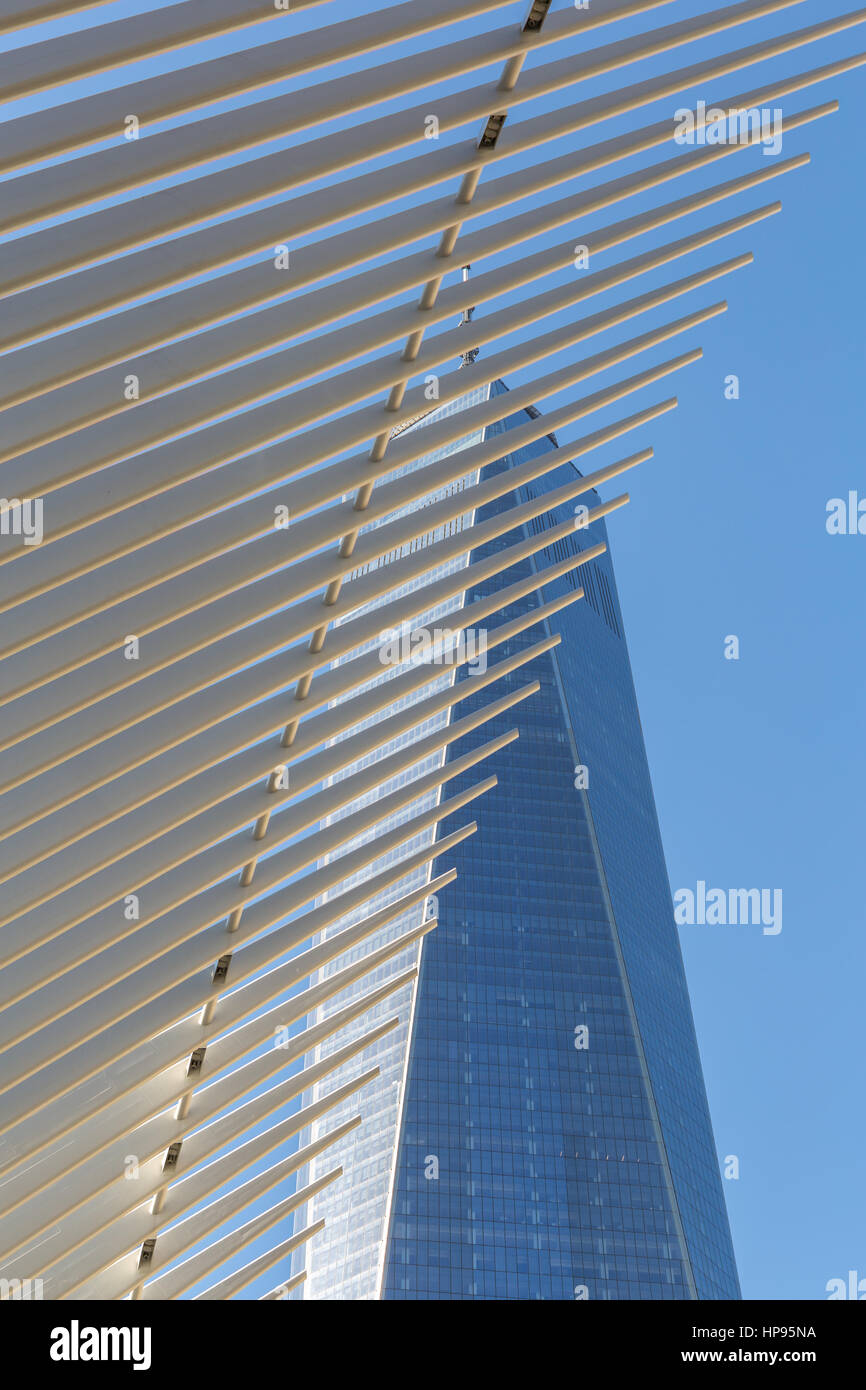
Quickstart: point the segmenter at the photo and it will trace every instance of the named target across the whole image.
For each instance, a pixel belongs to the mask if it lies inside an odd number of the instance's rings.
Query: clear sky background
[[[782,181],[783,214],[748,236],[757,261],[727,288],[731,310],[700,334],[706,360],[683,377],[679,411],[651,428],[657,457],[631,486],[634,503],[611,527],[613,550],[672,886],[782,887],[784,930],[774,938],[747,927],[683,927],[683,946],[719,1154],[738,1154],[741,1178],[725,1184],[744,1297],[822,1298],[828,1278],[866,1274],[863,1069],[866,728],[866,536],[829,536],[825,527],[827,500],[857,490],[866,498],[866,348],[864,344],[864,82],[861,72],[828,83],[842,110],[791,139],[792,148],[812,151],[812,165]],[[740,376],[741,400],[725,401],[722,380],[731,371]],[[740,661],[722,658],[726,634],[740,636]],[[826,0],[821,12],[844,12]]]
[[[866,500],[864,373],[865,81],[862,68],[779,103],[793,112],[838,96],[841,111],[787,137],[780,159],[809,149],[812,165],[596,258],[593,271],[781,197],[782,214],[557,319],[566,322],[749,249],[756,264],[548,363],[551,370],[724,297],[731,307],[722,317],[578,389],[591,392],[701,343],[705,359],[621,406],[561,433],[562,443],[676,392],[680,408],[586,462],[587,471],[651,442],[657,456],[628,478],[632,504],[614,516],[609,531],[672,887],[781,888],[784,929],[774,937],[751,925],[680,929],[719,1155],[738,1157],[740,1177],[725,1184],[744,1297],[822,1299],[832,1278],[865,1277],[863,1045],[866,738],[864,734],[866,536],[829,536],[825,526],[827,501],[855,490]],[[699,96],[711,101],[866,48],[866,25],[822,42],[545,147],[544,159],[667,117]],[[855,9],[854,0],[809,0],[777,15],[555,96],[544,104],[553,108]],[[759,151],[740,151],[698,178],[685,178],[538,239],[536,250],[590,237],[593,229],[772,163]],[[599,29],[575,52],[710,10],[707,0],[677,0],[645,18]],[[370,8],[352,0],[335,1],[293,18],[299,32]],[[263,42],[268,25],[200,46],[201,57]],[[522,4],[462,26],[458,37],[522,18]],[[665,151],[588,177],[574,191],[670,155]],[[183,54],[135,65],[134,77],[179,65]],[[69,97],[59,92],[16,104],[7,116]],[[107,17],[101,8],[64,22],[70,30]],[[725,400],[725,377],[740,379],[740,400]],[[739,637],[739,661],[724,659],[725,638]],[[571,269],[539,281],[540,290],[570,281]],[[111,15],[156,8],[122,0]],[[450,38],[446,32],[404,47],[406,52]],[[77,85],[81,92],[115,84],[105,77]],[[415,106],[420,98],[409,95],[380,110]],[[474,79],[462,78],[439,90],[459,90]],[[316,132],[340,136],[339,120]],[[547,50],[525,68],[561,55]],[[538,401],[544,411],[562,402],[555,397]],[[515,111],[514,124],[541,107]]]

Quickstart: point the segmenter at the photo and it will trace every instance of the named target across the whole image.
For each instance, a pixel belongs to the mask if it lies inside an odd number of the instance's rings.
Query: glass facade
[[[424,940],[412,1013],[387,1043],[378,1106],[365,1099],[363,1138],[346,1141],[346,1174],[316,1210],[329,1224],[309,1249],[304,1297],[414,1299],[736,1299],[739,1288],[612,565],[608,553],[545,587],[544,600],[582,585],[586,597],[555,617],[562,644],[497,683],[496,696],[538,679],[539,692],[460,741],[448,759],[516,726],[521,737],[483,765],[500,780],[478,809],[478,833],[455,848],[433,872],[455,865],[459,876],[439,900],[439,927]],[[468,602],[607,537],[600,521],[468,592]],[[551,447],[549,436],[509,454],[507,432],[528,418],[521,410],[486,430],[503,436],[503,456],[484,473],[502,472]],[[519,492],[479,510],[477,521],[564,484],[576,471],[569,462]],[[546,635],[543,620],[495,651],[496,662]],[[533,594],[495,618],[495,626],[539,606],[542,597]],[[479,559],[522,538],[522,527],[472,553]],[[566,506],[531,523],[537,532],[572,515]],[[477,771],[449,783],[452,794],[477,780]],[[460,705],[462,714],[491,699],[484,692]],[[496,381],[490,391],[505,398],[507,387]]]
[[[342,1163],[345,1176],[313,1202],[295,1228],[324,1218],[327,1225],[295,1262],[294,1269],[307,1268],[307,1279],[298,1294],[305,1299],[364,1300],[378,1298],[414,990],[406,985],[373,1011],[331,1037],[310,1062],[344,1046],[379,1021],[399,1015],[400,1025],[356,1060],[335,1072],[307,1100],[317,1099],[376,1064],[381,1070],[378,1078],[329,1114],[303,1141],[307,1142],[362,1111],[363,1125],[329,1150],[298,1182],[312,1181]],[[396,954],[385,966],[333,998],[310,1023],[327,1016],[366,992],[418,964],[419,947],[417,943]],[[328,975],[422,924],[426,904],[421,902],[326,968]],[[348,765],[340,777],[346,777],[448,725],[447,709],[383,744],[372,756]],[[340,810],[339,819],[442,766],[442,751],[432,754]],[[340,856],[430,810],[439,800],[438,790],[419,797],[340,849]],[[351,879],[342,880],[326,897],[331,898],[434,842],[433,827],[410,838],[395,854],[377,859]],[[367,723],[385,723],[399,711],[428,697],[454,681],[454,669],[431,667],[430,683],[389,706]],[[430,877],[430,866],[414,870],[370,900],[366,916],[422,886]],[[484,384],[424,416],[412,429],[418,429],[489,399],[489,386]],[[386,557],[381,563],[388,564],[410,550],[436,543],[471,523],[471,510]],[[466,555],[432,569],[419,582],[394,590],[371,607],[383,607],[400,594],[423,587],[466,566]],[[463,594],[459,593],[418,616],[412,626],[447,627],[449,615],[463,604]],[[414,470],[481,441],[481,429],[407,466]],[[405,511],[462,490],[477,478],[477,471],[423,498]],[[384,666],[375,683],[393,679],[409,668],[407,664]],[[377,645],[372,641],[340,658],[339,666]],[[353,924],[355,917],[337,920],[326,934],[331,935]],[[355,735],[367,724],[355,724],[343,736]],[[403,513],[393,512],[378,521],[380,526]],[[359,609],[342,619],[349,622],[367,610]],[[408,471],[403,467],[389,474],[386,482]]]

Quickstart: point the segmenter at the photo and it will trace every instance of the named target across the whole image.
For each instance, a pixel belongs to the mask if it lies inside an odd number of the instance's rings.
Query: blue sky
[[[725,1186],[745,1297],[821,1298],[828,1279],[866,1268],[863,1166],[862,1044],[864,963],[863,790],[866,768],[863,619],[866,537],[826,534],[826,502],[854,490],[866,497],[864,378],[862,76],[828,84],[840,96],[841,112],[795,138],[812,152],[812,165],[785,180],[782,215],[752,235],[757,262],[729,287],[730,310],[702,334],[706,359],[683,380],[678,412],[652,426],[657,457],[630,486],[634,500],[612,528],[612,544],[672,885],[780,886],[784,893],[784,927],[776,938],[741,927],[683,927],[683,946],[719,1152],[740,1157],[740,1179]],[[722,642],[728,633],[740,636],[740,660],[725,661]],[[723,379],[732,372],[740,376],[740,400],[724,400]]]
[[[588,301],[587,314],[750,249],[756,263],[717,284],[548,362],[551,370],[725,296],[728,313],[586,386],[593,391],[700,343],[705,359],[619,408],[562,433],[563,442],[676,392],[680,408],[640,431],[640,440],[598,451],[593,468],[651,442],[657,456],[628,477],[632,501],[609,525],[612,548],[672,887],[782,888],[785,925],[777,937],[753,927],[683,926],[682,940],[719,1155],[739,1158],[740,1178],[725,1184],[744,1297],[821,1299],[828,1281],[855,1269],[866,1278],[866,1218],[863,1207],[862,1003],[865,968],[862,788],[866,777],[863,616],[866,536],[830,536],[825,527],[827,500],[856,491],[866,500],[864,377],[863,170],[864,77],[862,68],[779,103],[794,112],[838,96],[841,110],[787,137],[781,158],[810,150],[811,166],[598,257],[595,270],[781,197],[781,214],[627,287]],[[780,14],[581,86],[514,113],[514,121],[559,106],[854,9],[853,0],[809,0]],[[866,48],[864,27],[688,92],[711,101]],[[759,151],[741,151],[698,178],[684,178],[591,217],[573,231],[591,242],[592,230],[770,163]],[[669,99],[545,147],[544,159],[667,117],[682,102]],[[599,29],[585,48],[708,11],[706,0],[677,0],[644,18]],[[299,30],[361,13],[369,6],[335,0],[293,18]],[[200,46],[201,57],[264,41],[261,27]],[[515,4],[460,27],[460,37],[521,16]],[[642,166],[646,156],[584,179],[578,190]],[[180,55],[136,65],[134,77],[176,66]],[[555,247],[572,235],[570,226],[538,239],[538,248]],[[14,106],[9,116],[62,98],[51,93]],[[725,377],[739,376],[740,399],[725,400]],[[740,660],[725,660],[725,638],[739,637]],[[105,17],[96,9],[65,23],[71,29]],[[109,8],[118,15],[155,7],[123,2]],[[546,277],[540,289],[569,282],[571,270]],[[421,98],[409,95],[381,109],[414,107]],[[79,92],[114,85],[106,78],[80,83]],[[470,81],[465,77],[436,90],[458,90]],[[553,396],[538,403],[546,411],[563,402]],[[560,52],[530,59],[526,72]],[[341,122],[332,122],[321,133],[339,136]]]

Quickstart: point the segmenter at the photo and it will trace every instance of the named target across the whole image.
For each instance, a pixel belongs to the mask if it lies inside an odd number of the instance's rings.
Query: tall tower
[[[608,552],[508,606],[501,616],[521,629],[498,650],[497,658],[517,657],[549,634],[546,619],[532,620],[538,605],[583,586],[585,597],[556,614],[562,642],[502,678],[496,693],[512,693],[534,677],[539,692],[448,747],[443,756],[452,762],[516,726],[520,736],[489,759],[500,783],[484,807],[477,834],[448,849],[458,877],[438,899],[439,926],[391,968],[420,967],[405,1025],[377,1045],[381,1077],[369,1087],[363,1128],[339,1152],[347,1175],[313,1204],[305,1219],[327,1223],[309,1247],[304,1298],[513,1299],[739,1298],[739,1288],[612,565]],[[584,531],[579,516],[563,538],[460,596],[466,605],[606,539],[603,519]],[[501,439],[502,455],[480,472],[483,482],[556,447],[553,435],[510,450],[508,436],[539,414],[532,406],[508,415],[507,386],[498,380],[489,389],[490,406],[506,417],[484,428],[484,439]],[[575,478],[575,464],[566,463],[472,513],[475,530],[504,509],[544,497]],[[569,502],[471,551],[471,564],[576,516]],[[460,797],[478,778],[469,768],[449,782],[448,793]],[[481,691],[458,706],[461,719],[490,699]],[[463,817],[441,821],[439,839],[447,837]],[[479,402],[477,390],[457,403],[463,410]],[[436,424],[438,409],[412,428]],[[591,508],[601,500],[590,492],[580,500]]]
[[[451,852],[458,876],[439,905],[439,927],[424,943],[411,1040],[382,1297],[400,1299],[640,1299],[739,1298],[737,1276],[612,565],[608,552],[542,590],[545,600],[570,584],[584,586],[586,598],[556,615],[563,641],[519,674],[539,679],[539,694],[504,718],[517,723],[521,738],[492,759],[501,783],[475,836]],[[527,419],[520,411],[503,421],[503,457],[491,470],[512,469],[527,452],[508,453],[508,432]],[[570,462],[533,485],[537,493],[561,487]],[[579,529],[544,557],[554,563],[570,545],[589,544]],[[476,520],[527,496],[523,492],[479,510]],[[515,637],[512,648],[531,645],[540,635],[536,626]],[[568,519],[563,507],[537,525]],[[602,519],[593,527],[592,542],[605,539]],[[547,450],[555,440],[545,436],[529,449]],[[511,533],[491,543],[496,549],[517,539]]]

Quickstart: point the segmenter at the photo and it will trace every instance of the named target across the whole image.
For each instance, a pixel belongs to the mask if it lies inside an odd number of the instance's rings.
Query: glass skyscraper
[[[303,1297],[339,1299],[737,1299],[739,1287],[610,554],[606,553],[504,610],[505,623],[569,589],[584,587],[585,599],[558,612],[561,644],[500,680],[494,697],[537,679],[540,691],[438,755],[450,760],[516,726],[521,737],[483,764],[500,782],[479,807],[479,832],[452,849],[440,867],[456,866],[459,877],[439,896],[439,927],[387,967],[395,972],[419,962],[418,984],[382,1011],[401,1013],[402,1026],[377,1046],[382,1076],[365,1092],[364,1123],[338,1153],[346,1175],[318,1200],[305,1219],[327,1217],[324,1231],[310,1243]],[[467,603],[608,537],[600,520],[460,596]],[[508,470],[556,444],[551,435],[509,452],[508,432],[528,419],[521,409],[486,428],[485,437],[502,436],[502,456],[482,476]],[[564,485],[576,469],[567,462],[526,487],[477,510],[475,522]],[[507,387],[499,380],[424,418],[416,428],[492,394],[508,412]],[[537,643],[548,631],[543,618],[497,650],[497,661]],[[472,562],[523,538],[522,527],[472,552]],[[528,525],[539,532],[574,515],[569,504]],[[449,796],[478,781],[477,769],[449,782]],[[461,716],[492,697],[482,691],[460,706]],[[407,877],[388,894],[394,899],[418,884]],[[467,818],[464,814],[440,825],[440,839]],[[389,935],[412,925],[406,917],[391,925]],[[331,1077],[329,1090],[361,1068]],[[593,507],[601,499],[589,492],[579,500]]]

